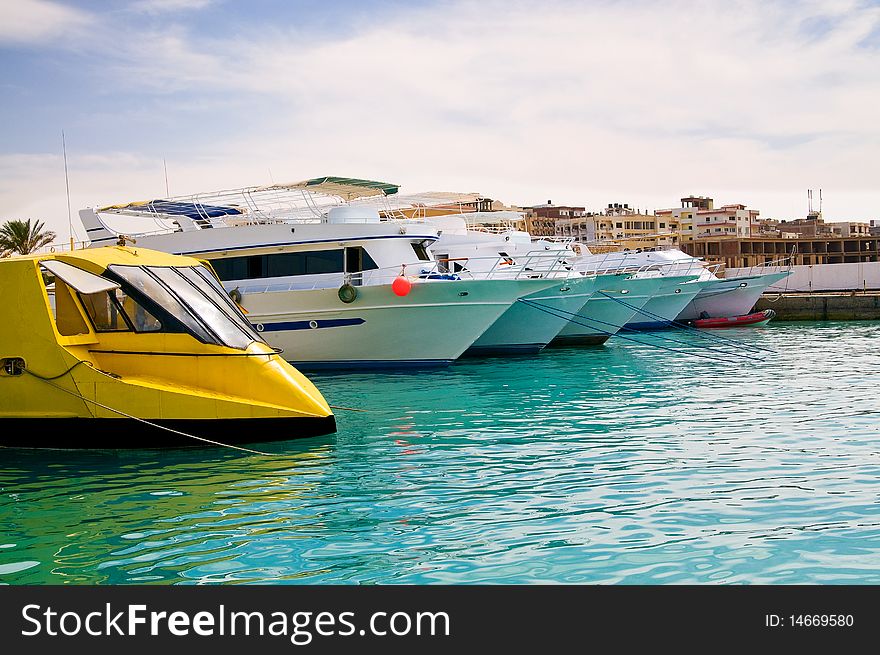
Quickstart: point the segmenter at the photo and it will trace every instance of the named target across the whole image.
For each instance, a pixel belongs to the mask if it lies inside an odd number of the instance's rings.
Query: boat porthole
[[[309,326],[311,329],[315,329],[319,326],[318,325],[317,321],[314,320],[310,320],[309,322]]]
[[[463,297],[467,296],[470,294],[466,291],[461,291],[463,292],[459,292],[458,296]]]
[[[564,286],[559,289],[560,292],[566,292],[570,290],[570,287],[566,286]]]
[[[259,332],[263,332],[264,330],[264,326],[262,323],[258,323],[254,326],[258,333]]]
[[[630,290],[624,289],[619,292],[623,295],[628,294]]]
[[[675,291],[676,294],[681,293],[681,289],[679,288],[678,287]]]
[[[748,283],[744,282],[741,282],[739,286],[740,288],[744,288],[748,286]]]

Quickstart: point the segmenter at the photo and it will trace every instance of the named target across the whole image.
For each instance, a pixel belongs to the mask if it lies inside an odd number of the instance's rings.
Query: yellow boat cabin
[[[334,414],[317,388],[263,340],[223,289],[213,272],[198,260],[129,246],[118,246],[0,259],[0,445],[20,447],[89,448],[178,447],[276,441],[336,432]]]

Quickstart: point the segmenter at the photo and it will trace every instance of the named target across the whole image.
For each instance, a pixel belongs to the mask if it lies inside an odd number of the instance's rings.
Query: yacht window
[[[345,250],[336,249],[224,258],[211,260],[211,264],[221,280],[237,280],[293,276],[314,274],[343,273]]]
[[[117,276],[126,283],[123,288],[129,296],[135,297],[145,306],[151,303],[154,307],[154,313],[166,313],[173,322],[163,321],[166,332],[188,332],[204,343],[220,343],[217,338],[207,328],[189,309],[158,280],[141,267],[111,265],[109,271]],[[177,324],[176,330],[172,322]]]
[[[120,290],[116,292],[116,297],[120,302],[131,324],[136,332],[157,332],[162,331],[162,323],[154,315],[135,300]]]
[[[195,286],[210,300],[224,309],[227,315],[236,325],[242,331],[252,340],[262,341],[261,337],[256,333],[251,325],[244,317],[240,309],[232,300],[213,275],[205,267],[200,266],[196,267],[181,267],[174,270],[182,275]]]
[[[266,260],[263,266],[264,274],[259,277],[280,277],[298,275],[334,273],[343,273],[344,250],[340,249],[330,250],[286,253],[261,256]]]
[[[98,293],[86,294],[79,294],[84,306],[97,332],[128,331],[130,330],[123,311],[118,303],[113,291],[103,291]]]
[[[77,292],[81,302],[96,331],[103,332],[135,330],[139,332],[145,332],[161,330],[162,324],[139,303],[122,291],[119,283],[94,274],[58,260],[41,261],[41,267],[50,273],[54,280],[51,297],[57,325],[60,334],[68,336],[90,332],[73,298],[72,292]]]
[[[341,273],[344,269],[344,254],[342,250],[327,250],[302,253],[305,257],[305,274]]]
[[[183,274],[186,268],[177,269],[168,267],[148,267],[147,270],[161,280],[190,310],[194,312],[221,341],[225,345],[243,350],[254,340],[249,330],[245,330],[239,325],[237,320],[228,314],[228,308],[218,306],[214,300]],[[203,279],[201,287],[210,289]]]
[[[230,258],[214,259],[210,262],[213,269],[222,280],[240,280],[260,277],[259,263],[260,257],[232,257]],[[254,271],[249,270],[252,262],[254,265]]]
[[[117,291],[115,297],[120,306],[124,307],[130,324],[138,331],[159,330],[166,332],[186,332],[203,342],[244,350],[254,341],[263,342],[225,292],[212,274],[205,267],[157,267],[111,266],[108,273],[122,282],[122,292]]]
[[[420,242],[421,243],[411,243],[412,247],[417,257],[421,261],[430,261],[430,257],[424,244]]]
[[[449,273],[449,254],[439,254],[439,252],[436,256],[437,266],[437,270],[442,273]]]
[[[363,247],[358,246],[356,247],[349,247],[345,249],[346,269],[346,273],[356,273],[378,269],[378,266],[369,254]]]

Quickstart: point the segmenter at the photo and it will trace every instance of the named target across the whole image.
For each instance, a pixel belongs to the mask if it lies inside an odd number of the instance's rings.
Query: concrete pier
[[[761,297],[755,307],[755,311],[761,311],[765,309],[773,309],[778,313],[774,321],[825,320],[880,320],[880,291],[856,291],[849,292],[796,293],[782,294],[768,293]]]

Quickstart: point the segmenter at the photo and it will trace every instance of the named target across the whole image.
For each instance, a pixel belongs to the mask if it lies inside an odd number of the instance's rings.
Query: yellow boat
[[[0,259],[0,445],[21,447],[90,448],[179,447],[210,443],[231,444],[274,441],[336,432],[335,416],[317,388],[260,338],[222,288],[212,271],[194,259],[124,245],[75,251]]]

